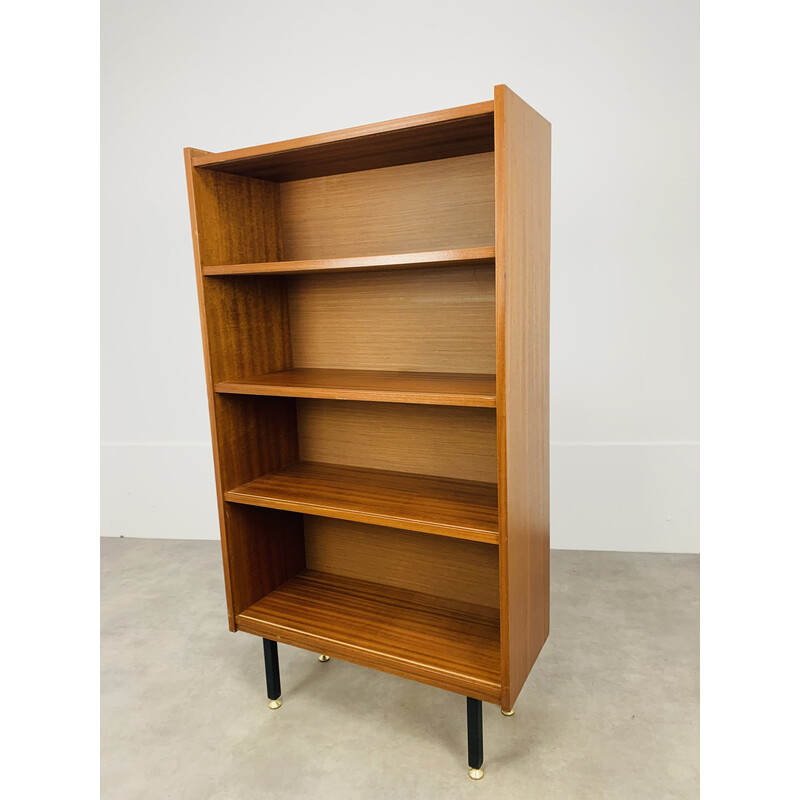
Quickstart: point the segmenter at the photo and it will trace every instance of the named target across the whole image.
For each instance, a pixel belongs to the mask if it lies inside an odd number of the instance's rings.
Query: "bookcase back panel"
[[[496,419],[494,409],[446,407],[402,404],[321,400],[296,400],[300,459],[307,460],[495,483],[497,479]]]
[[[499,604],[498,549],[495,545],[451,539],[402,530],[305,515],[304,528],[307,568],[431,594],[440,597],[497,608]]]
[[[489,152],[471,155],[284,183],[280,184],[281,228],[284,260],[297,260],[397,253],[494,245],[494,154]]]
[[[493,265],[466,267],[445,267],[395,271],[298,275],[289,279],[289,306],[293,367],[477,373],[495,374],[495,278]]]

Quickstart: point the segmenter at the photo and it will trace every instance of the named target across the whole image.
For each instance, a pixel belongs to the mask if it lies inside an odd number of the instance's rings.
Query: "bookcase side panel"
[[[303,518],[300,514],[272,509],[258,508],[225,502],[224,514],[228,551],[229,576],[231,587],[231,606],[234,618],[265,596],[276,589],[306,567]]]
[[[549,633],[549,272],[550,235],[550,124],[505,86],[495,88],[497,312],[497,396],[501,615],[501,672],[504,709],[512,707]]]
[[[209,414],[217,496],[221,541],[229,629],[234,632],[236,628],[229,563],[225,519],[225,506],[222,486],[219,477],[219,458],[214,406],[215,400],[211,370],[211,362],[203,288],[201,245],[198,227],[199,223],[198,204],[196,200],[196,183],[195,179],[197,171],[192,165],[192,158],[207,154],[207,151],[185,147],[184,152],[191,227],[196,274],[198,298],[209,409]]]
[[[223,497],[224,490],[297,458],[297,431],[293,400],[262,397],[274,408],[266,409],[253,398],[233,398],[216,395],[214,383],[236,375],[239,371],[256,372],[292,366],[285,286],[281,278],[209,279],[202,276],[202,264],[281,256],[275,190],[271,184],[244,178],[206,174],[192,167],[191,158],[204,152],[187,148],[185,154],[214,460],[229,627],[236,631],[235,615],[259,598],[254,595],[268,592],[304,566],[303,524],[293,516],[228,509]],[[258,232],[259,219],[276,221],[266,234]]]
[[[202,266],[211,266],[281,260],[283,256],[280,216],[280,193],[278,185],[272,182],[193,167],[188,163],[186,168],[192,172],[198,246],[198,253]]]
[[[289,304],[285,276],[265,276],[202,277],[209,352],[210,375],[214,382],[236,379],[291,368],[293,364],[289,320]]]

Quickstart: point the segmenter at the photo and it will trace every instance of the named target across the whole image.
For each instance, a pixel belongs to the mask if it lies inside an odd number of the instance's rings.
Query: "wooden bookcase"
[[[548,421],[550,124],[502,84],[489,102],[273,144],[219,153],[185,150],[218,496],[229,627],[263,637],[272,706],[281,704],[276,641],[467,695],[471,777],[482,775],[481,700],[500,705],[508,715],[549,632],[549,425]]]

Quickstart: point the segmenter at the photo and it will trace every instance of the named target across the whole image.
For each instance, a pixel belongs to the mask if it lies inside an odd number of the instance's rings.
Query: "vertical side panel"
[[[549,633],[549,270],[550,241],[550,123],[503,85],[495,88],[497,338],[497,396],[501,611],[501,670],[503,707],[511,709]]]
[[[195,203],[195,216],[199,255],[204,266],[249,263],[278,260],[282,259],[282,242],[280,222],[280,191],[277,183],[203,169],[194,169],[187,160],[187,169],[191,170]],[[191,151],[196,155],[202,151]]]
[[[298,459],[298,438],[295,398],[249,396],[245,395],[219,395],[215,396],[215,415],[218,440],[219,467],[218,478],[223,493],[265,474],[280,469]]]
[[[192,164],[192,157],[207,154],[207,151],[191,148],[185,148],[184,152],[195,264],[200,318],[203,342],[204,361],[207,386],[212,445],[214,460],[224,573],[229,627],[232,632],[236,630],[226,531],[223,492],[220,476],[220,465],[215,413],[215,397],[211,367],[211,349],[209,343],[204,300],[198,206],[196,201],[195,182],[196,171]]]
[[[291,339],[289,329],[289,308],[285,277],[267,275],[262,276],[212,277],[202,278],[206,326],[208,334],[210,369],[215,381],[232,380],[292,367]]]
[[[233,618],[272,591],[305,567],[305,555],[303,521],[302,515],[279,510],[250,507],[234,503],[227,503],[224,512],[231,580],[234,600]]]
[[[185,156],[214,460],[229,627],[236,631],[235,615],[256,600],[259,591],[265,594],[303,566],[304,552],[301,516],[228,512],[222,495],[229,482],[243,481],[297,458],[296,420],[293,401],[259,405],[254,398],[223,398],[215,395],[214,384],[240,369],[267,370],[290,365],[287,307],[283,282],[256,281],[249,284],[211,283],[201,275],[203,263],[235,263],[279,257],[280,242],[276,201],[278,194],[273,185],[258,181],[242,184],[202,172],[192,167],[192,157],[206,152],[187,148]],[[257,211],[266,221],[275,220],[265,238],[260,229],[249,239]],[[242,350],[233,340],[240,335],[253,349]],[[245,459],[240,440],[250,434]],[[236,189],[243,191],[237,199]]]

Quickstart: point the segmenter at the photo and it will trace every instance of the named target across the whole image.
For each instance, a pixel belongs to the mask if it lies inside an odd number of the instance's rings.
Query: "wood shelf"
[[[494,375],[450,373],[391,372],[385,371],[302,368],[279,371],[255,377],[224,381],[215,384],[215,391],[219,393],[325,399],[350,400],[453,406],[483,407],[492,408],[496,406],[496,383]]]
[[[494,544],[498,544],[497,488],[494,484],[390,471],[369,469],[316,462],[301,461],[256,479],[223,494],[226,501],[429,533]]]
[[[496,703],[500,701],[500,638],[498,609],[461,602],[357,579],[308,570],[304,570],[239,614],[236,618],[238,629],[263,637],[318,652]]]
[[[496,249],[492,246],[443,250],[323,259],[313,259],[293,261],[270,261],[258,263],[252,263],[203,266],[203,276],[220,276],[311,273],[335,271],[363,271],[367,270],[453,266],[468,266],[494,263]]]

